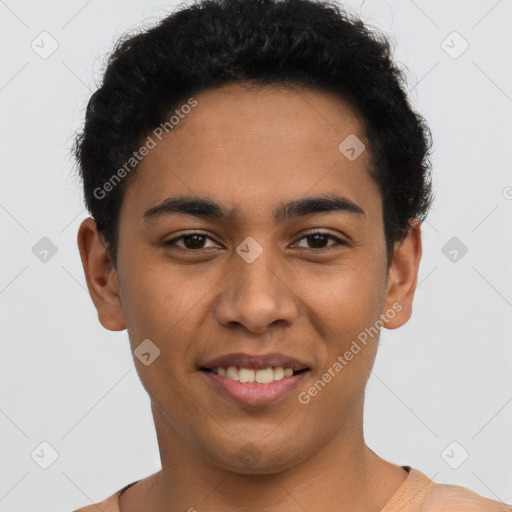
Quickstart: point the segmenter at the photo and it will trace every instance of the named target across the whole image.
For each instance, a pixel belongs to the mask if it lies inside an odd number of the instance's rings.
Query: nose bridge
[[[265,300],[271,299],[277,302],[282,282],[283,276],[279,276],[279,273],[283,274],[282,266],[278,262],[278,257],[273,253],[270,240],[257,242],[253,237],[247,237],[236,249],[236,257],[234,257],[234,277],[236,293],[241,295],[247,300],[254,300],[258,299]]]
[[[270,243],[267,239],[267,248],[263,242],[259,243],[252,237],[247,237],[236,249],[236,254],[233,254],[232,269],[227,278],[227,283],[219,300],[217,311],[218,319],[223,324],[235,322],[242,324],[249,330],[262,332],[268,325],[280,320],[292,323],[297,313],[297,301],[291,289],[287,286],[284,266],[280,264],[279,257],[270,248]]]
[[[260,290],[264,293],[270,292],[270,288],[275,288],[280,280],[279,272],[284,272],[279,270],[280,266],[276,257],[272,254],[272,250],[268,247],[264,249],[260,244],[256,245],[250,241],[239,245],[237,249],[237,254],[234,272],[236,275],[236,281],[244,288],[250,288],[254,292]]]

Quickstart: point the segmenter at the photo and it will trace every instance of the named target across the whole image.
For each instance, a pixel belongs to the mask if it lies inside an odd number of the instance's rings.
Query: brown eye
[[[298,240],[299,243],[305,240],[309,243],[310,247],[306,247],[306,249],[321,250],[331,246],[342,245],[347,245],[346,242],[333,235],[329,233],[319,232],[314,232],[305,235]],[[327,242],[330,240],[334,241],[336,243],[327,245]]]
[[[164,243],[167,246],[171,246],[175,245],[183,249],[194,250],[200,250],[205,248],[204,244],[206,240],[213,240],[205,234],[197,233],[189,234],[182,235]],[[183,245],[176,244],[177,241],[182,241]]]

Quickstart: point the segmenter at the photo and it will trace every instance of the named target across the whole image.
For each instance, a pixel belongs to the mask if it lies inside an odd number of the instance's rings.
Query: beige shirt
[[[380,512],[512,512],[512,507],[501,502],[485,498],[464,487],[438,483],[434,482],[423,473],[409,466],[402,466],[410,474]],[[121,494],[128,488],[138,482],[138,480],[124,487],[102,502],[84,507],[72,512],[119,512],[118,500]]]

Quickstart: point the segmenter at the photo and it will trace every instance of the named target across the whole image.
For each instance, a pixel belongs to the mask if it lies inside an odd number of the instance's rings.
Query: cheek
[[[197,273],[191,280],[187,272],[167,264],[155,264],[148,260],[139,259],[132,264],[124,267],[125,285],[122,290],[124,311],[129,332],[138,336],[149,337],[150,334],[156,337],[171,332],[174,325],[180,325],[188,315],[193,314],[194,307],[199,304],[208,287],[199,283]]]
[[[317,274],[314,279],[309,279],[302,285],[304,302],[312,312],[311,317],[318,325],[318,330],[328,338],[336,337],[338,347],[342,348],[348,337],[356,335],[363,329],[373,324],[378,318],[384,301],[382,278],[377,269],[363,261],[359,263],[351,262],[339,267],[330,270],[322,275]]]
[[[204,322],[205,308],[204,304],[210,300],[213,287],[218,278],[210,285],[208,272],[199,272],[191,266],[187,269],[178,269],[168,263],[158,264],[142,263],[133,266],[123,289],[123,305],[129,338],[132,350],[136,356],[143,341],[149,339],[157,348],[158,358],[148,368],[135,357],[137,369],[143,381],[147,380],[146,384],[151,386],[158,381],[168,382],[175,377],[182,379],[179,375],[195,371],[193,360],[194,341],[198,339],[198,329]]]
[[[330,427],[334,431],[339,427],[339,423],[344,421],[362,397],[376,356],[379,336],[379,331],[372,327],[379,318],[380,310],[380,302],[371,284],[360,280],[357,288],[348,279],[344,282],[337,280],[315,304],[315,317],[320,324],[316,329],[321,339],[318,343],[317,350],[321,355],[322,364],[312,376],[311,384],[303,391],[301,404],[308,403],[319,412],[314,414],[320,418],[328,410],[330,416],[338,418]],[[310,288],[312,294],[315,290]]]
[[[193,323],[197,298],[186,283],[177,275],[170,276],[159,267],[141,265],[132,272],[129,279],[125,281],[123,305],[132,354],[137,373],[147,393],[159,404],[166,404],[166,409],[180,411],[182,406],[182,397],[187,395],[187,390],[183,388],[184,373],[191,371],[184,366],[190,347],[190,340],[194,340]]]
[[[317,388],[321,388],[324,396],[322,402],[326,407],[347,408],[349,401],[355,400],[363,390],[372,368],[376,354],[380,331],[376,326],[383,304],[384,298],[380,292],[382,277],[371,265],[364,262],[360,265],[339,269],[327,278],[308,281],[306,303],[311,305],[310,321],[318,324],[314,327],[324,343],[318,343],[318,348],[322,353],[322,366],[314,377],[318,382]],[[323,390],[324,382],[327,389]]]

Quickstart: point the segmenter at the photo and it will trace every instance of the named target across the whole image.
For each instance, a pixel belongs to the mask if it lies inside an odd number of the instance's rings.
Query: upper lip
[[[293,357],[275,352],[257,355],[253,355],[245,353],[233,353],[222,355],[207,361],[201,364],[199,368],[210,369],[232,366],[254,369],[263,369],[271,367],[277,367],[290,368],[295,371],[299,371],[305,369],[309,369],[308,364]]]

